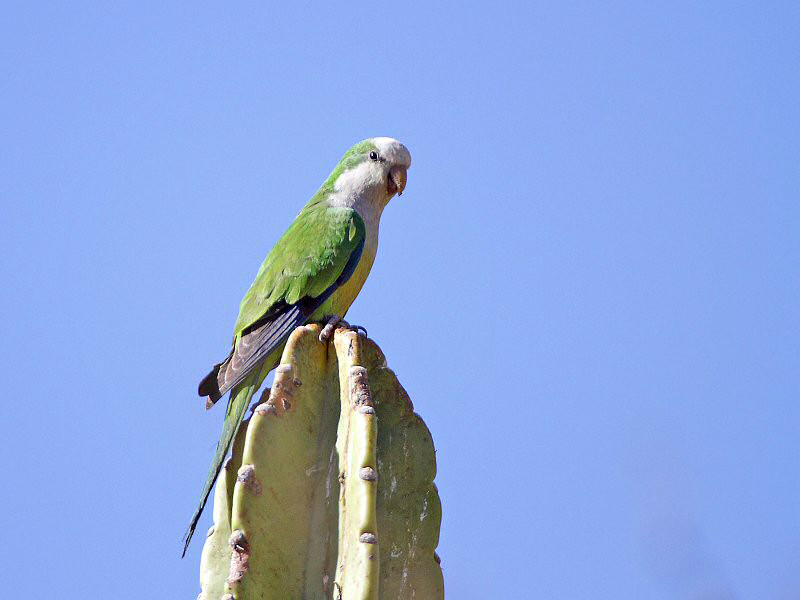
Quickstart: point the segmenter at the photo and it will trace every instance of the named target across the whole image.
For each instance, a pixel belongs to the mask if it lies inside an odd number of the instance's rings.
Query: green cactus
[[[443,581],[436,550],[442,511],[435,483],[435,455],[431,436],[376,344],[347,329],[337,329],[332,344],[320,344],[318,325],[297,327],[287,343],[271,390],[266,390],[250,419],[244,422],[235,441],[232,456],[219,476],[214,497],[214,525],[209,532],[201,557],[201,600],[300,599],[366,600],[443,599]]]

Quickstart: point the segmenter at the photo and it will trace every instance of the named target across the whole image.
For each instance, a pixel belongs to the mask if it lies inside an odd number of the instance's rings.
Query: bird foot
[[[319,335],[319,341],[325,344],[330,340],[337,326],[342,325],[349,328],[349,324],[337,315],[331,315],[326,319],[326,323],[321,331]]]
[[[335,314],[326,319],[326,323],[319,335],[320,342],[327,343],[333,335],[334,331],[338,328],[344,328],[354,331],[359,335],[363,335],[365,338],[368,337],[368,333],[365,327],[358,325],[352,325]]]

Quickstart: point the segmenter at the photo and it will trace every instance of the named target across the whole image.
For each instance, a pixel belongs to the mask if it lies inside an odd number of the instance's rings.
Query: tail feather
[[[223,363],[216,364],[200,383],[198,387],[198,395],[202,397],[208,397],[207,404],[213,405],[215,403],[220,399],[222,395],[219,388],[218,381],[218,376],[221,369],[227,365],[229,358],[222,362]]]
[[[185,556],[188,547],[212,489],[221,469],[251,399],[263,379],[261,369],[256,369],[245,380],[232,391],[228,406],[223,428],[202,492],[200,502],[193,515],[184,540],[184,545],[182,556]]]

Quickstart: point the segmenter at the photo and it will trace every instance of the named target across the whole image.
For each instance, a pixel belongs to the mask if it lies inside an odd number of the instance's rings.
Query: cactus
[[[214,499],[214,524],[207,535],[200,567],[201,600],[300,599],[366,600],[443,599],[443,579],[436,550],[442,511],[435,483],[435,455],[431,436],[376,344],[347,329],[337,329],[330,344],[319,343],[319,325],[297,327],[288,340],[271,389],[266,391],[237,435],[232,454],[217,481]]]

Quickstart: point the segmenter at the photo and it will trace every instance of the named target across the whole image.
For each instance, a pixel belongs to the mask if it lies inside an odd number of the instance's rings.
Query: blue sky
[[[31,597],[195,598],[201,541],[180,561],[180,541],[200,489],[221,424],[221,411],[204,412],[196,382],[226,351],[240,299],[272,244],[352,143],[377,134],[404,140],[414,156],[407,192],[384,212],[379,255],[369,281],[348,316],[377,340],[435,436],[444,516],[439,550],[449,598],[796,598],[800,591],[800,311],[800,81],[800,10],[794,2],[437,3],[269,6],[256,3],[29,3],[4,4],[0,18],[0,256],[0,340],[7,385],[0,450],[7,459],[0,508],[6,517],[0,561],[5,578]]]

